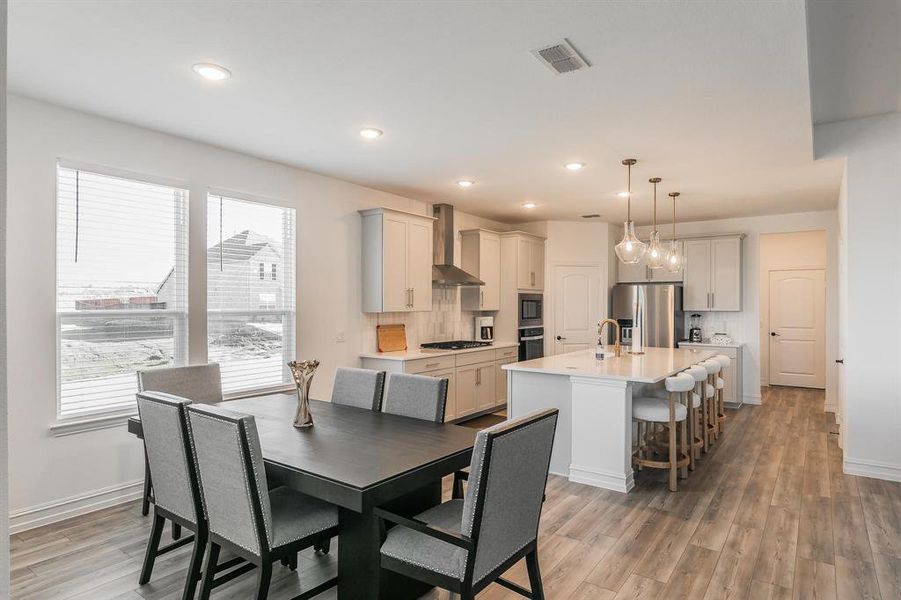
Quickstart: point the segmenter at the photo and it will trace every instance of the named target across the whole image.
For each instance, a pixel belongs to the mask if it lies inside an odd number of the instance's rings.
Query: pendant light
[[[636,264],[642,259],[646,251],[647,245],[639,240],[635,234],[634,223],[631,219],[631,167],[638,161],[635,159],[626,159],[621,162],[628,168],[628,178],[627,219],[624,225],[624,235],[622,239],[615,247],[615,251],[618,258],[625,264]]]
[[[678,192],[670,192],[668,195],[672,198],[673,212],[673,233],[670,248],[666,255],[666,267],[669,272],[674,273],[681,271],[684,265],[684,256],[680,251],[676,236],[676,198],[681,194]]]
[[[645,255],[646,265],[652,269],[661,269],[665,264],[667,251],[663,246],[660,241],[659,231],[657,229],[656,211],[657,207],[657,185],[662,179],[658,177],[649,178],[649,182],[653,184],[654,188],[653,219],[653,228],[650,234],[649,244]]]

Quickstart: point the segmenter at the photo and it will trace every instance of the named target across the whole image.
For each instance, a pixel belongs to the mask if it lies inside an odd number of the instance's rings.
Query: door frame
[[[593,267],[598,269],[599,279],[599,310],[605,317],[609,314],[610,288],[608,268],[607,262],[599,261],[579,261],[555,261],[547,264],[550,269],[545,274],[544,305],[544,320],[545,340],[544,353],[546,357],[555,355],[556,304],[555,302],[556,290],[555,286],[557,269],[561,267]]]
[[[771,300],[772,296],[772,288],[769,284],[772,274],[777,273],[810,271],[817,271],[822,272],[824,285],[822,291],[824,318],[824,327],[822,343],[823,365],[823,388],[807,388],[811,389],[823,389],[825,394],[828,377],[827,335],[828,331],[827,310],[828,294],[827,269],[822,267],[798,267],[796,268],[775,268],[766,270],[767,284],[767,307],[763,332],[766,337],[767,351],[767,386],[778,385],[772,382],[773,371],[772,367],[773,355],[770,336],[772,330],[771,315],[773,308]]]

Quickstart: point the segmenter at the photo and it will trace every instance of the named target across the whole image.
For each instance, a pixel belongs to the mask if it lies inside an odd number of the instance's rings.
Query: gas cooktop
[[[465,340],[457,340],[453,341],[447,341],[421,344],[420,347],[426,349],[454,350],[469,349],[490,346],[492,342]]]

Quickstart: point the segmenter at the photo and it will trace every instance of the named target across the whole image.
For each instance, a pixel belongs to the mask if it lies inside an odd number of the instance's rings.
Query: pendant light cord
[[[655,180],[654,185],[654,192],[653,215],[653,227],[654,233],[657,233],[656,208],[657,210],[657,183]]]
[[[628,175],[627,194],[628,194],[627,201],[627,222],[631,222],[631,164],[628,164],[627,167],[628,171]]]

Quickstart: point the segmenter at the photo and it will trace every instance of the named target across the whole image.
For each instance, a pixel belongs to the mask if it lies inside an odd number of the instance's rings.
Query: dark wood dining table
[[[417,598],[430,589],[417,582],[380,568],[381,531],[372,510],[378,506],[389,506],[392,511],[413,515],[441,502],[441,478],[469,465],[476,433],[474,429],[453,425],[435,423],[315,400],[310,402],[315,426],[304,429],[292,427],[297,397],[293,394],[274,394],[220,403],[221,407],[255,416],[270,485],[286,485],[339,507],[340,529],[338,548],[338,599],[344,600]],[[128,431],[142,438],[141,420],[133,418],[128,421]]]

